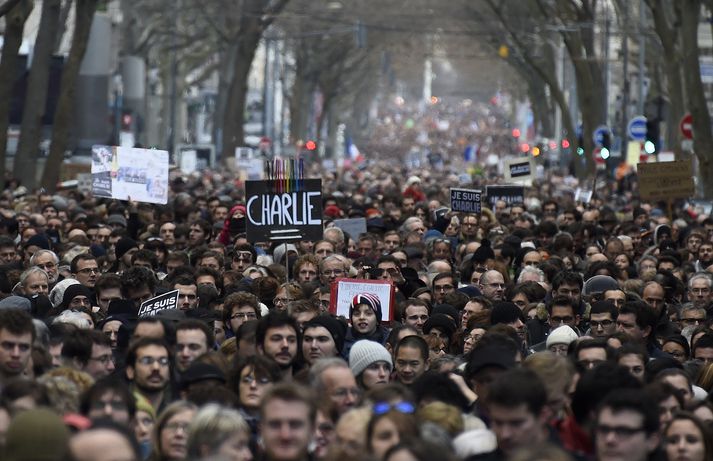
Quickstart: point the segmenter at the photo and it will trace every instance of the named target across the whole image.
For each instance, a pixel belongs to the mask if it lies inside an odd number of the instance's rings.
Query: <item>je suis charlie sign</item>
[[[322,203],[320,179],[303,179],[304,164],[301,158],[298,163],[293,159],[285,160],[279,158],[265,164],[265,180],[246,181],[247,237],[250,242],[273,241],[285,242],[303,240],[318,240],[322,238]]]

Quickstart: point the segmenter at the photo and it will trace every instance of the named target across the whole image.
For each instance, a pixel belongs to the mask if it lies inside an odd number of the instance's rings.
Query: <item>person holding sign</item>
[[[362,339],[366,339],[377,342],[383,345],[386,341],[390,330],[380,325],[380,319],[382,319],[381,301],[376,295],[369,293],[359,293],[353,299],[349,311],[349,316],[351,324],[347,332],[343,353],[344,358],[348,358],[350,349],[355,342]]]

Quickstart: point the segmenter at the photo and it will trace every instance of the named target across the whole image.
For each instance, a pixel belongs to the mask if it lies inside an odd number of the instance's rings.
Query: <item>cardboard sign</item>
[[[168,200],[168,191],[169,155],[167,151],[113,146],[93,146],[92,151],[92,191],[95,196],[125,200],[131,197],[132,201],[162,204],[166,204]]]
[[[507,160],[505,164],[505,178],[506,182],[512,182],[525,185],[531,185],[535,169],[533,160],[530,158],[517,158],[513,159]]]
[[[174,290],[154,297],[142,303],[138,312],[138,317],[148,317],[155,316],[158,312],[169,309],[178,309],[179,290]]]
[[[334,220],[333,222],[335,226],[339,228],[343,231],[347,233],[355,239],[360,235],[367,232],[366,222],[366,218],[355,218]]]
[[[491,208],[494,209],[495,205],[498,201],[504,201],[509,206],[518,203],[524,203],[524,186],[510,185],[488,185],[486,188],[487,201]]]
[[[637,164],[640,198],[647,200],[662,200],[692,197],[695,193],[695,187],[693,177],[693,169],[691,159],[670,162],[642,163]]]
[[[349,319],[349,314],[351,303],[356,295],[366,293],[371,294],[377,297],[381,304],[382,322],[389,322],[393,320],[395,315],[394,286],[390,281],[380,280],[338,279],[332,283],[331,290],[330,307],[330,311],[333,315],[342,316]]]
[[[316,241],[322,239],[322,210],[321,179],[305,179],[303,180],[274,180],[246,181],[247,233],[248,240],[252,242],[309,240]]]
[[[476,190],[455,188],[450,188],[451,206],[451,210],[455,212],[474,213],[478,214],[481,213],[481,201],[482,195],[480,190]]]

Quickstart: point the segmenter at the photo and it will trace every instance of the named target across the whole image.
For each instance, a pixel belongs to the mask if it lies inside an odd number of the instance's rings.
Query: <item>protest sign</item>
[[[169,309],[178,309],[179,290],[174,290],[169,292],[156,296],[142,303],[138,312],[138,317],[150,317],[156,315],[158,312]]]
[[[693,171],[691,159],[689,158],[685,160],[669,162],[645,163],[641,163],[637,164],[640,198],[647,200],[663,200],[692,197],[695,193],[695,187],[693,177]]]
[[[330,306],[330,312],[335,315],[344,317],[348,319],[351,304],[355,296],[359,294],[370,294],[376,296],[379,300],[381,304],[382,322],[389,322],[393,320],[395,316],[394,287],[390,281],[382,280],[338,279],[332,283],[331,289]]]
[[[512,182],[529,186],[532,184],[533,175],[535,170],[534,163],[531,158],[517,158],[508,160],[505,163],[505,178],[506,182]]]
[[[366,218],[352,218],[348,219],[341,219],[333,221],[334,225],[351,236],[356,239],[358,236],[367,232],[366,222]]]
[[[575,196],[574,198],[576,202],[580,202],[586,204],[590,203],[591,200],[593,195],[593,191],[589,189],[577,188],[575,192]]]
[[[524,186],[514,185],[488,185],[486,188],[487,202],[493,210],[497,201],[504,201],[509,206],[518,203],[524,203]]]
[[[275,180],[245,181],[247,203],[247,239],[252,242],[309,240],[316,241],[322,239],[322,212],[321,179],[285,179]]]
[[[131,197],[132,201],[162,204],[166,204],[168,200],[168,180],[169,158],[168,152],[160,150],[110,146],[93,146],[92,151],[92,191],[95,196],[125,200]]]
[[[451,206],[451,210],[455,212],[476,213],[481,213],[481,191],[477,190],[454,188],[450,188]]]

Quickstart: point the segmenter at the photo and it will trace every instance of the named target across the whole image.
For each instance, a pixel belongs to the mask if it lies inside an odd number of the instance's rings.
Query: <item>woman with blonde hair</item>
[[[250,432],[249,426],[236,410],[226,408],[216,404],[208,404],[200,409],[193,419],[188,429],[187,451],[187,459],[201,459],[214,456],[227,461],[250,461],[254,458],[249,446]]]

